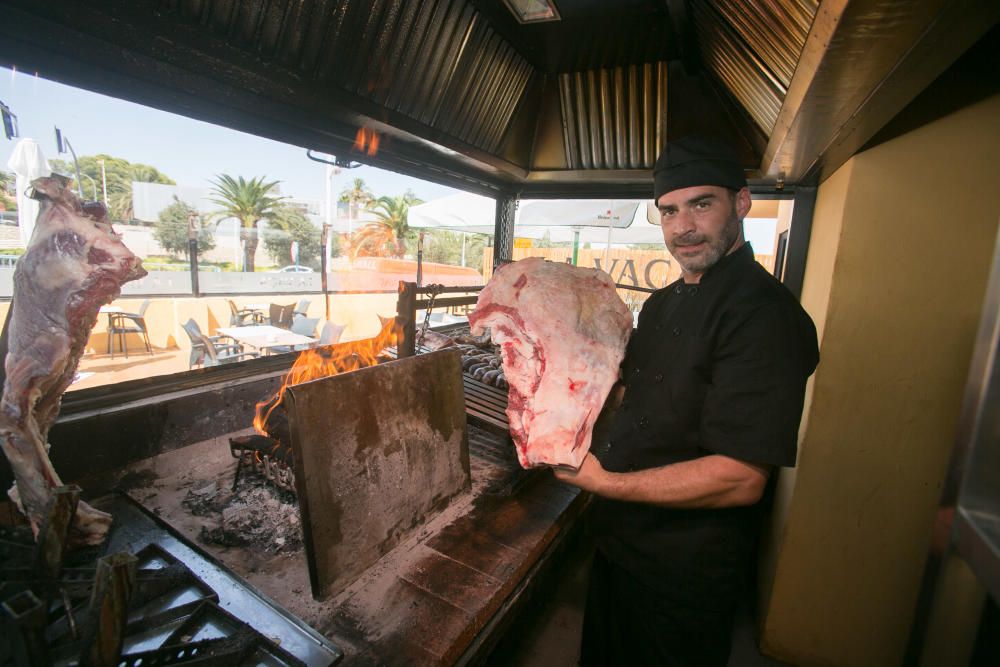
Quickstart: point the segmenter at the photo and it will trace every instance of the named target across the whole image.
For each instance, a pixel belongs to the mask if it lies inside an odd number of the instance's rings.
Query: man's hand
[[[555,477],[561,481],[578,487],[584,490],[599,494],[611,474],[604,469],[598,460],[593,454],[588,452],[579,469],[574,471],[568,468],[553,468]]]

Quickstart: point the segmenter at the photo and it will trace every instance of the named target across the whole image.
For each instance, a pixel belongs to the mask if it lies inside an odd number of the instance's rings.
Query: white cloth
[[[33,179],[51,175],[51,169],[35,139],[23,138],[16,145],[6,165],[16,174],[16,198],[18,210],[18,222],[23,243],[27,246],[31,237],[39,211],[39,203],[26,194]]]

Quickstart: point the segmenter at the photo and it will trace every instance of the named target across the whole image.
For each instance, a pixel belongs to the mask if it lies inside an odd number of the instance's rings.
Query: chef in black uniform
[[[666,246],[683,271],[679,280],[650,296],[641,312],[622,366],[623,398],[606,437],[597,440],[578,471],[556,470],[557,478],[595,494],[591,524],[597,546],[585,615],[581,665],[726,666],[734,614],[751,581],[766,485],[774,466],[794,466],[806,381],[818,363],[817,333],[810,318],[787,289],[755,261],[752,247],[745,242],[742,222],[752,203],[740,161],[727,146],[709,138],[689,137],[667,144],[654,167],[654,194]]]

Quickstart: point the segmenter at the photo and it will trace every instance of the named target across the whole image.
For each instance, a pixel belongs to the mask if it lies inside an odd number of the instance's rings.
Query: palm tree
[[[355,234],[352,244],[352,253],[356,258],[364,249],[366,254],[379,256],[384,255],[402,258],[406,250],[405,240],[408,232],[408,210],[410,206],[423,203],[408,190],[405,195],[392,197],[384,196],[377,199],[368,209],[379,219],[365,225]]]
[[[8,190],[15,181],[15,178],[13,174],[4,170],[0,170],[0,203],[5,209],[10,210],[16,209],[16,199],[8,194]]]
[[[357,213],[360,208],[366,208],[373,203],[375,199],[370,189],[362,178],[354,178],[350,187],[342,190],[339,201],[349,203],[349,217],[352,221],[357,219]]]
[[[254,272],[254,258],[259,241],[258,224],[261,220],[270,220],[279,212],[281,203],[287,198],[271,194],[280,181],[265,182],[263,177],[256,177],[246,181],[242,176],[236,179],[226,174],[221,174],[212,182],[211,201],[223,208],[212,215],[216,218],[233,217],[240,221],[240,238],[243,245],[244,256],[243,271]]]

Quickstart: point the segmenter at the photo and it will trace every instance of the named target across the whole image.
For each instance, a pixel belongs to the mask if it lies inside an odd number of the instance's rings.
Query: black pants
[[[728,661],[735,609],[720,611],[686,607],[671,601],[662,593],[642,584],[597,551],[594,558],[584,620],[580,664],[586,667],[618,665],[626,666],[685,667],[725,667]]]

